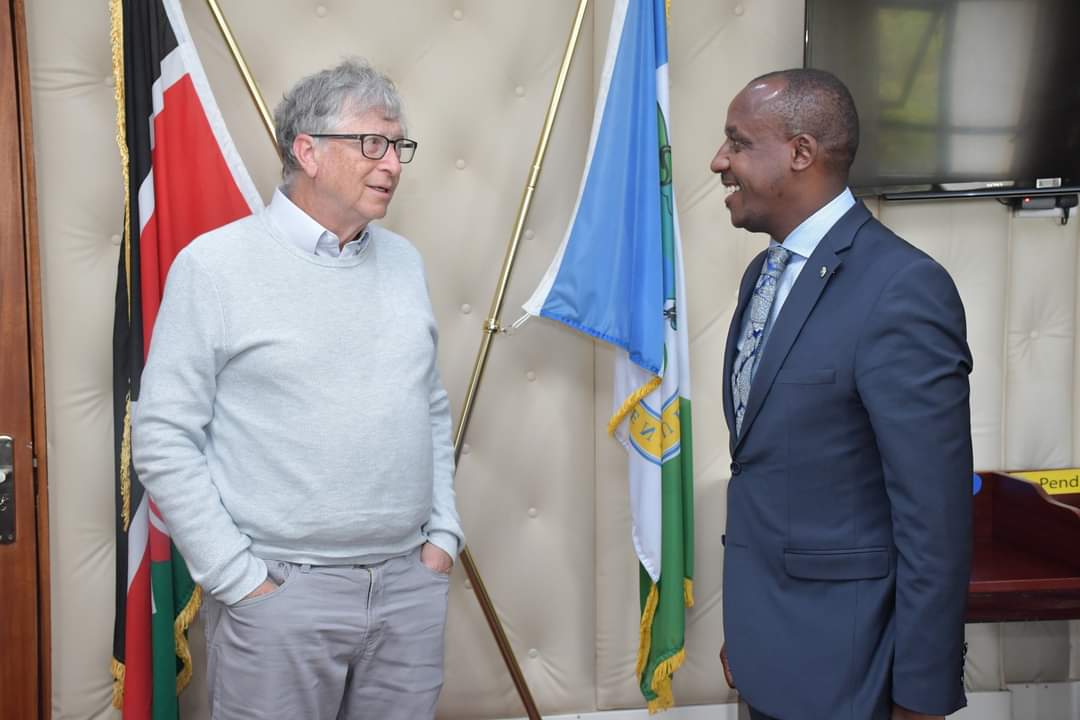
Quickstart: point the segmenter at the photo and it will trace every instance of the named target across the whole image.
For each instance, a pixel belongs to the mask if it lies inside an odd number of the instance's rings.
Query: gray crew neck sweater
[[[369,563],[405,553],[428,540],[455,556],[464,542],[454,499],[449,403],[436,369],[436,329],[419,254],[404,238],[374,224],[365,250],[353,258],[328,258],[306,254],[290,243],[264,211],[201,236],[182,251],[171,267],[133,417],[134,465],[197,582],[227,605],[238,601],[266,579],[265,558],[312,564]]]

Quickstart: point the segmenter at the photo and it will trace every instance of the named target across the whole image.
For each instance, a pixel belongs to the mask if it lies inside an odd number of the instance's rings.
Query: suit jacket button
[[[730,466],[730,470],[733,477],[734,476],[740,474],[742,468],[740,463],[736,461],[733,461]]]

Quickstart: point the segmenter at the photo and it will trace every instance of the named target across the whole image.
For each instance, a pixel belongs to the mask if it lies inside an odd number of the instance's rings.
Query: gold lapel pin
[[[825,277],[828,271],[827,267],[823,265],[820,269],[819,273],[821,278]]]

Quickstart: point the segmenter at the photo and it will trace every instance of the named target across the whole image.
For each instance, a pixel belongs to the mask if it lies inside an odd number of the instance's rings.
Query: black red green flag
[[[177,0],[111,0],[113,58],[118,112],[118,135],[125,180],[124,230],[119,262],[113,341],[116,478],[117,583],[113,657],[114,705],[121,709],[124,720],[175,720],[178,715],[178,695],[190,679],[193,665],[185,634],[201,603],[201,594],[169,535],[167,523],[141,485],[131,462],[130,421],[132,404],[138,401],[140,379],[169,267],[179,251],[198,235],[256,211],[262,203],[227,131]]]

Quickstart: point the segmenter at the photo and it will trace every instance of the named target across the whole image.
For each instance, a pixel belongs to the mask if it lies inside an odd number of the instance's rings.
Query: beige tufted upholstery
[[[406,99],[411,133],[422,142],[386,222],[418,244],[424,255],[441,330],[441,368],[457,413],[574,9],[575,0],[404,0],[396,3],[353,0],[220,0],[270,105],[297,78],[350,54],[363,54],[396,78]],[[637,573],[629,542],[623,456],[603,432],[610,405],[610,352],[560,327],[534,319],[514,335],[497,339],[458,476],[459,502],[472,550],[544,714],[642,706],[632,675],[637,639]],[[113,611],[113,500],[110,341],[121,200],[105,1],[37,0],[28,6],[43,267],[53,556],[53,718],[112,718],[108,669]],[[671,59],[675,178],[685,245],[694,371],[698,528],[697,605],[688,618],[688,662],[675,681],[679,703],[722,703],[735,699],[720,679],[722,527],[729,458],[719,397],[721,353],[741,271],[763,241],[730,228],[716,179],[708,170],[728,100],[746,80],[762,71],[801,63],[802,3],[795,0],[680,0],[672,5]],[[967,305],[976,364],[973,401],[976,466],[982,468],[1065,465],[1080,460],[1076,373],[1077,221],[1062,229],[1054,220],[1017,220],[995,202],[884,205],[876,209],[887,223],[941,260],[952,271]],[[611,1],[599,0],[590,11],[508,298],[504,324],[512,321],[557,247],[579,183]],[[453,580],[442,718],[487,718],[520,715],[522,711],[474,600],[459,570]],[[1063,623],[969,627],[968,686],[992,691],[1007,682],[1080,678],[1080,634]],[[277,160],[203,1],[186,0],[185,11],[213,87],[237,145],[265,199],[276,185]],[[187,718],[206,718],[202,663],[184,700]],[[192,633],[197,660],[202,660],[201,632]]]

